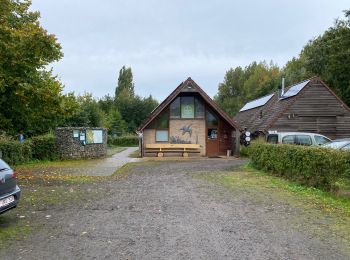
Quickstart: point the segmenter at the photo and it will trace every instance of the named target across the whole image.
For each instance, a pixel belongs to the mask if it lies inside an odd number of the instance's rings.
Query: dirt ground
[[[211,175],[236,169],[247,161],[239,160],[208,159],[209,160],[187,161],[141,162],[122,169],[124,177],[101,182],[100,192],[106,193],[103,198],[85,200],[75,205],[50,209],[42,214],[52,216],[43,222],[40,231],[32,233],[26,240],[16,242],[9,250],[0,250],[0,259],[349,259],[344,246],[324,235],[317,236],[289,224],[289,220],[304,222],[317,220],[297,219],[301,211],[289,205],[275,202],[272,196],[270,201],[260,201],[256,199],[253,191],[241,189],[238,193],[195,176],[204,174]]]

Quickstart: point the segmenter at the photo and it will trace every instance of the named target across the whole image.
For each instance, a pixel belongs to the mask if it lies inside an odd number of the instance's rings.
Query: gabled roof
[[[325,86],[328,91],[333,95],[342,103],[345,108],[349,110],[345,103],[318,77],[313,77],[309,79],[298,83],[286,88],[286,91],[283,96],[279,99],[277,92],[271,94],[270,98],[264,105],[260,106],[256,106],[248,110],[241,110],[234,118],[235,121],[239,123],[242,127],[246,127],[252,131],[256,131],[267,132],[281,115],[283,115],[288,108],[300,97],[303,95],[304,90],[314,83],[320,83]]]
[[[189,77],[176,88],[171,94],[152,111],[150,115],[141,125],[138,129],[139,132],[145,129],[165,108],[169,106],[174,99],[182,92],[195,92],[199,94],[203,98],[206,103],[210,105],[213,110],[219,114],[228,124],[237,129],[240,129],[240,126],[235,122],[206,94],[198,84]]]

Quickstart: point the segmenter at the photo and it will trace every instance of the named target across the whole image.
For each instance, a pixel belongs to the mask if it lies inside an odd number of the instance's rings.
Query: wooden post
[[[234,154],[236,157],[240,157],[240,134],[241,134],[239,130],[240,129],[235,129],[235,145]]]

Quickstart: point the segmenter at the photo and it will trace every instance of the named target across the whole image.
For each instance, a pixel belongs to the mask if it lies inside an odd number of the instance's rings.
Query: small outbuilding
[[[60,157],[64,159],[96,158],[103,157],[107,155],[107,130],[103,128],[81,127],[59,127],[61,128],[56,128],[57,150]]]
[[[318,77],[314,77],[286,88],[281,87],[275,92],[255,100],[251,101],[244,105],[237,115],[234,117],[234,121],[240,124],[243,128],[247,128],[255,137],[265,135],[269,132],[309,132],[322,134],[332,139],[350,137],[350,108]]]
[[[192,79],[190,78],[183,82],[156,108],[138,129],[140,137],[141,156],[150,155],[155,155],[162,156],[174,154],[181,152],[183,156],[189,156],[194,154],[198,154],[202,156],[214,157],[234,153],[239,153],[239,142],[240,128]]]

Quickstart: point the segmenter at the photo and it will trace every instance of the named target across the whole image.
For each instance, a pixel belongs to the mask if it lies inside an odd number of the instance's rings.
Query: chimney
[[[280,85],[279,84],[277,93],[278,95],[278,99],[282,99],[281,98],[282,94],[281,96],[282,92],[282,86]]]
[[[278,99],[281,99],[283,97],[285,89],[285,80],[286,79],[282,78],[282,85],[278,86]]]

